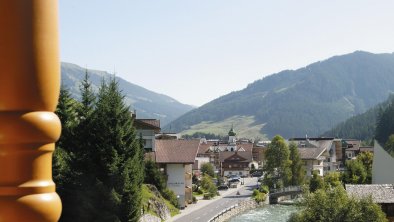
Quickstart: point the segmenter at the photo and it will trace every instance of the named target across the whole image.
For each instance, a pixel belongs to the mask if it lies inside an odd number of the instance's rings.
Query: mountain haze
[[[322,136],[327,137],[347,138],[352,139],[356,139],[366,141],[372,141],[375,136],[377,120],[380,113],[387,109],[390,104],[394,103],[394,95],[392,94],[387,100],[369,109],[365,112],[352,117],[342,122],[337,125],[332,129],[322,134]]]
[[[163,126],[178,117],[194,108],[192,106],[183,104],[168,96],[151,91],[137,85],[131,83],[121,78],[115,76],[116,80],[119,82],[119,87],[125,96],[125,100],[126,104],[130,105],[132,109],[137,111],[137,118],[149,118],[160,119]],[[79,87],[81,82],[85,75],[86,69],[74,64],[62,62],[61,65],[61,83],[69,90],[73,97],[79,99],[80,95]],[[94,90],[97,91],[103,79],[108,79],[114,76],[104,71],[92,70],[87,70]]]
[[[300,69],[283,71],[266,77],[249,84],[245,89],[227,94],[185,114],[174,121],[166,127],[179,132],[193,129],[201,123],[208,124],[217,124],[221,122],[226,122],[233,117],[246,116],[255,120],[249,124],[250,128],[260,125],[260,133],[269,137],[280,134],[286,137],[307,136],[317,136],[332,128],[337,124],[350,117],[361,113],[386,99],[390,93],[394,91],[394,54],[375,54],[359,51],[349,54],[330,58],[321,62],[317,62]],[[235,131],[238,126],[234,125]]]

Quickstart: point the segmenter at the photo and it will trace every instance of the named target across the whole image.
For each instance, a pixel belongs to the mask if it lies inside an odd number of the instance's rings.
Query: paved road
[[[210,219],[215,216],[223,210],[231,206],[236,204],[240,201],[250,198],[254,188],[256,188],[257,180],[256,178],[250,178],[245,184],[236,189],[230,189],[231,191],[227,192],[220,198],[216,199],[204,206],[174,220],[176,222],[206,222]],[[239,191],[241,195],[236,195],[237,191]]]

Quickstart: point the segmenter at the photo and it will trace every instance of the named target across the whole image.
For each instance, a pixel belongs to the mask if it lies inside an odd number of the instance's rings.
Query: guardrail
[[[295,192],[302,191],[301,187],[299,186],[288,186],[290,187],[285,187],[283,188],[270,190],[270,194],[280,193],[289,192]]]
[[[218,214],[207,221],[210,222],[219,222],[226,221],[230,218],[243,212],[250,209],[256,208],[260,204],[257,204],[255,200],[251,199],[243,201],[242,201],[237,204],[231,206],[223,210]]]
[[[209,220],[208,222],[213,222],[217,220],[222,216],[232,210],[239,206],[240,205],[237,204],[233,205],[223,210],[218,214]]]

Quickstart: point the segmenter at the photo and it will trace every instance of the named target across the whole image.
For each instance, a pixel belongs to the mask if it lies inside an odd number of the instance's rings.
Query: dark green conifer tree
[[[77,105],[78,107],[78,102],[71,98],[69,91],[62,86],[60,90],[60,94],[59,98],[58,105],[55,112],[59,118],[61,122],[62,126],[62,135],[56,143],[56,148],[54,152],[53,161],[53,176],[54,180],[57,184],[58,189],[61,193],[64,189],[64,186],[69,178],[71,172],[70,167],[70,155],[72,155],[70,149],[71,145],[70,141],[72,140],[73,136],[73,131],[77,124],[78,120],[78,116],[76,110]]]
[[[119,221],[138,221],[141,211],[141,188],[143,181],[143,151],[136,136],[135,130],[133,127],[132,118],[129,109],[123,101],[124,97],[118,87],[118,83],[112,78],[108,84],[103,82],[99,92],[95,110],[92,115],[92,127],[91,131],[95,137],[95,152],[90,154],[96,164],[94,165],[97,184],[103,190],[102,194],[106,194],[98,205],[96,210],[102,213],[107,214],[107,218],[111,218],[111,215]]]
[[[113,79],[107,84],[104,80],[97,96],[93,93],[87,72],[81,87],[81,103],[73,108],[76,114],[75,120],[76,124],[72,129],[72,137],[63,136],[59,144],[63,144],[62,139],[67,141],[69,175],[64,180],[66,185],[64,190],[58,193],[62,196],[63,206],[62,221],[138,221],[141,213],[141,188],[144,177],[143,152],[140,142],[136,137],[129,108],[124,103],[124,98],[118,88],[117,82]],[[60,117],[63,112],[63,102],[59,101]],[[64,127],[69,127],[65,118],[61,117],[65,121]]]
[[[289,146],[290,154],[289,159],[291,162],[290,166],[291,174],[291,180],[290,185],[296,186],[297,185],[302,185],[304,181],[305,175],[305,170],[303,167],[303,163],[301,160],[298,150],[297,146],[293,141]]]

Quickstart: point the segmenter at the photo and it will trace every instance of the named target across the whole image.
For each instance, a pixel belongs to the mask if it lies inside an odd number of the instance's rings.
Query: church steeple
[[[232,146],[236,144],[236,134],[233,129],[233,124],[228,134],[229,138],[228,142],[229,146]],[[234,147],[233,148],[234,150]]]
[[[234,136],[236,136],[236,134],[233,129],[233,124],[228,134],[229,137]]]

